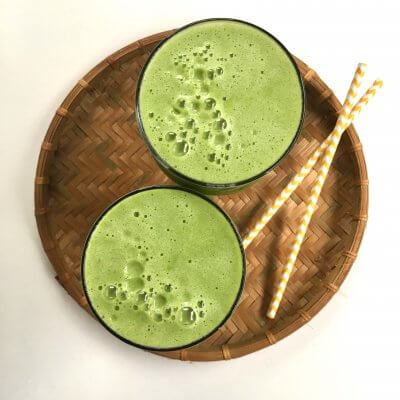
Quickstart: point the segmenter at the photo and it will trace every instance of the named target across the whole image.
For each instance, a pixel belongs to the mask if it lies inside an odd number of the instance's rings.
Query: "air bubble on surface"
[[[180,140],[176,142],[174,146],[174,150],[175,154],[179,156],[183,156],[187,154],[189,150],[189,144],[184,140]]]
[[[166,140],[169,142],[171,142],[175,140],[176,138],[176,133],[174,132],[168,132],[165,136]]]
[[[207,157],[208,161],[213,162],[215,161],[216,155],[215,153],[209,153]]]
[[[221,116],[221,112],[218,110],[217,110],[213,112],[213,117],[216,119],[220,117]]]
[[[161,322],[162,320],[163,319],[161,314],[160,313],[156,313],[153,315],[153,319],[157,322]]]
[[[117,287],[113,285],[108,285],[105,289],[105,297],[108,299],[114,299],[117,295]]]
[[[139,304],[143,304],[148,300],[148,296],[147,292],[142,290],[138,292],[136,298],[137,296],[137,303]]]
[[[172,285],[170,284],[168,284],[164,286],[164,290],[167,292],[171,292],[172,288]]]
[[[164,311],[164,315],[167,319],[168,318],[170,317],[172,312],[171,308],[166,308]]]
[[[205,99],[205,108],[208,110],[210,110],[214,108],[216,104],[216,102],[214,98],[213,98],[210,97]]]
[[[196,320],[196,315],[195,311],[190,307],[186,306],[181,308],[180,321],[183,325],[192,325]]]
[[[188,129],[192,129],[194,127],[195,121],[193,118],[191,118],[186,121],[186,126]]]
[[[217,121],[216,122],[215,127],[216,125],[216,129],[221,130],[226,128],[227,124],[226,120],[222,118]]]

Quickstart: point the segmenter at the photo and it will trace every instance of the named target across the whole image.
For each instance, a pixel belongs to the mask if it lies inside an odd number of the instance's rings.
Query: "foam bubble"
[[[189,118],[186,122],[186,126],[187,128],[192,129],[194,127],[195,121],[193,118]]]
[[[137,302],[138,304],[142,304],[146,302],[148,299],[148,294],[147,292],[142,290],[138,292],[136,298],[137,296]]]
[[[174,150],[175,154],[179,156],[183,156],[187,154],[189,150],[189,144],[184,140],[180,140],[176,142],[174,146]]]
[[[215,107],[216,103],[215,99],[210,97],[205,99],[205,108],[209,110],[210,110]]]
[[[196,315],[195,311],[190,307],[186,306],[181,308],[181,312],[180,321],[185,325],[189,325],[193,324],[196,320]]]
[[[216,127],[216,129],[221,130],[226,128],[227,127],[227,123],[225,119],[222,118],[218,120],[215,125]]]
[[[163,319],[161,314],[160,313],[156,313],[153,315],[153,319],[157,322],[161,322],[162,320]]]
[[[213,112],[213,118],[217,119],[218,118],[221,116],[221,111],[219,110],[217,110]]]
[[[176,133],[174,132],[168,132],[165,136],[166,140],[169,142],[171,142],[175,140],[176,138]]]
[[[172,311],[170,307],[168,309],[167,307],[164,311],[164,315],[167,319],[168,318],[171,316],[172,312]]]
[[[117,295],[117,287],[114,285],[108,285],[105,289],[105,297],[108,299],[114,299]]]
[[[172,285],[170,284],[168,284],[164,286],[164,290],[167,292],[171,292],[172,288]]]

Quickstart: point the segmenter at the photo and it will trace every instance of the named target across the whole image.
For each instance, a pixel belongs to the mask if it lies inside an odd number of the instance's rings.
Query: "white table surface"
[[[294,2],[280,1],[168,1],[1,0],[0,5],[0,136],[0,269],[0,399],[106,399],[232,399],[268,398],[275,399],[351,399],[400,398],[399,372],[400,300],[398,282],[400,278],[399,244],[398,186],[400,134],[398,122],[400,97],[397,92],[399,88],[399,2],[379,1]],[[196,20],[215,16],[230,16],[250,21],[263,27],[280,38],[291,51],[313,67],[342,100],[358,61],[369,63],[367,82],[378,76],[384,79],[386,85],[355,123],[363,143],[370,179],[370,202],[368,226],[358,257],[346,281],[330,303],[309,323],[294,334],[273,346],[245,357],[227,362],[187,363],[162,358],[131,347],[117,340],[83,312],[54,279],[54,272],[42,249],[34,220],[33,185],[36,164],[42,139],[56,109],[73,85],[96,63],[112,52],[137,39]]]

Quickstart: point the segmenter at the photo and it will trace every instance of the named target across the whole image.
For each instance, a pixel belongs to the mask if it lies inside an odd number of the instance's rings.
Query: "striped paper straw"
[[[350,125],[354,118],[376,93],[376,90],[382,86],[382,80],[376,80],[373,84],[361,98],[353,108],[349,114],[347,111],[339,116],[338,121],[333,132],[332,139],[326,151],[323,159],[323,163],[318,173],[316,181],[313,188],[304,214],[296,234],[296,237],[279,283],[269,307],[267,314],[268,318],[274,318],[277,311],[298,254],[312,216],[315,210],[318,199],[325,181],[336,150],[342,135],[346,128]]]
[[[258,234],[265,226],[290,196],[294,190],[298,187],[309,173],[322,154],[328,146],[333,136],[333,131],[319,146],[301,169],[290,181],[273,203],[261,217],[257,222],[254,227],[243,240],[243,244],[244,248],[247,248]],[[362,64],[360,63],[357,68],[355,75],[346,97],[346,100],[340,115],[350,115],[353,106],[355,102],[355,98],[357,90],[361,83],[358,76],[364,76],[365,72],[366,64]],[[359,71],[359,75],[357,73]]]

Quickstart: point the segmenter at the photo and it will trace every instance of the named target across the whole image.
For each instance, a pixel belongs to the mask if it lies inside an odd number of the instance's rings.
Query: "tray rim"
[[[356,162],[360,177],[357,183],[360,187],[359,214],[353,217],[357,223],[354,235],[348,250],[342,254],[343,261],[339,271],[334,279],[325,285],[325,290],[319,299],[307,310],[299,310],[298,315],[286,328],[277,332],[266,330],[263,337],[256,336],[246,343],[225,344],[218,349],[195,351],[196,347],[172,352],[153,352],[153,353],[174,359],[198,361],[204,361],[227,360],[252,353],[273,344],[291,334],[311,320],[329,301],[338,290],[351,268],[357,255],[365,230],[368,217],[369,190],[367,168],[360,140],[352,124],[346,131],[351,144],[353,156]],[[64,270],[57,253],[57,247],[50,234],[47,222],[47,213],[50,209],[46,206],[45,195],[46,187],[49,183],[49,179],[46,175],[46,166],[57,147],[53,142],[59,126],[64,118],[68,117],[69,108],[82,92],[91,89],[90,83],[101,73],[108,68],[114,69],[117,63],[122,62],[125,57],[129,57],[134,52],[141,56],[147,48],[152,46],[177,29],[173,29],[149,36],[132,43],[116,51],[101,61],[80,79],[68,94],[57,109],[50,123],[42,143],[38,159],[34,183],[34,209],[36,221],[43,249],[56,272],[56,279],[78,303],[82,307],[89,312],[87,300],[84,295],[80,296],[72,286],[67,284],[71,274]],[[321,93],[321,103],[325,101],[338,116],[342,106],[331,89],[324,83],[315,71],[293,55],[301,71],[305,85],[318,86],[324,89]]]

